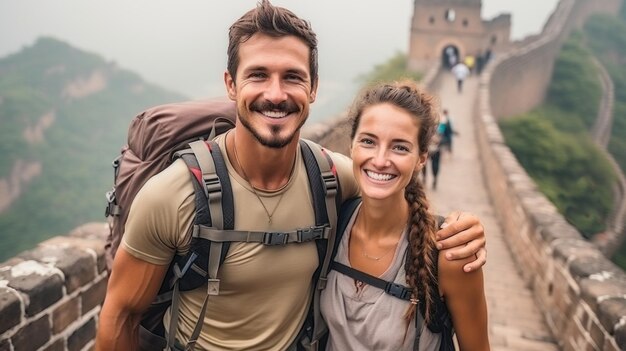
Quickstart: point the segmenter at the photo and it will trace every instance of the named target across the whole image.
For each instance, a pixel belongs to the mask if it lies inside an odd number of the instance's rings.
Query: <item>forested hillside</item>
[[[501,122],[501,126],[510,147],[544,193],[554,202],[565,217],[588,237],[604,230],[606,218],[612,209],[612,188],[614,177],[608,164],[598,152],[588,133],[595,121],[601,90],[592,57],[598,58],[607,69],[614,83],[615,93],[612,133],[609,145],[609,150],[623,169],[626,169],[626,73],[626,9],[622,8],[620,16],[597,15],[590,18],[582,31],[575,32],[565,44],[555,64],[554,73],[545,104],[531,113]],[[618,253],[620,264],[626,268],[626,247]]]
[[[183,100],[183,96],[160,88],[146,82],[140,77],[95,54],[84,52],[56,39],[40,38],[33,45],[0,60],[0,174],[0,262],[49,237],[66,233],[78,225],[91,221],[104,221],[105,192],[111,186],[113,173],[111,163],[125,141],[129,120],[146,107],[164,103]]]
[[[576,227],[587,238],[605,230],[606,219],[611,210],[613,199],[612,189],[615,179],[614,173],[609,164],[592,141],[589,132],[597,113],[602,92],[595,67],[592,61],[592,54],[585,44],[586,40],[582,33],[578,32],[572,35],[564,45],[555,63],[554,71],[546,100],[542,106],[529,113],[499,122],[507,143],[527,172],[535,181],[540,189],[556,206],[566,219]]]
[[[619,17],[607,16],[595,16],[590,19],[585,26],[585,33],[587,37],[587,42],[592,51],[607,69],[613,82],[615,95],[613,114],[613,122],[608,149],[622,169],[626,174],[626,6],[623,6]],[[617,264],[626,270],[626,242],[612,257]]]

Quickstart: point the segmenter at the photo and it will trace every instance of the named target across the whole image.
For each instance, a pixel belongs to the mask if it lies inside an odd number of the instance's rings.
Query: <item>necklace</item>
[[[363,241],[361,244],[361,251],[363,256],[368,259],[376,261],[380,261],[380,260],[388,255],[393,251],[395,251],[396,248],[402,236],[403,235],[401,235],[393,246],[386,251],[380,256],[377,256],[379,257],[369,255],[365,250],[365,244]],[[404,231],[404,228],[401,230]]]
[[[362,245],[362,253],[365,258],[376,261],[380,261],[381,259],[385,257],[397,247],[398,242],[397,242],[381,256],[377,257],[368,255],[366,251],[365,252],[365,247],[366,246]]]
[[[236,144],[233,139],[233,148],[236,162],[239,168],[241,169],[244,180],[249,184],[251,188],[253,193],[256,197],[262,206],[268,218],[268,224],[272,224],[272,220],[273,216],[280,204],[282,199],[284,196],[285,192],[282,193],[279,198],[278,201],[271,212],[270,212],[253,185],[251,184],[247,175],[244,169],[239,160],[237,151]],[[295,167],[295,158],[294,163],[291,170],[290,175],[290,179]]]

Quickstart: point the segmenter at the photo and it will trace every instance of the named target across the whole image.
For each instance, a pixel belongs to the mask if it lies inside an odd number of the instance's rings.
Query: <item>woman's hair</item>
[[[287,36],[294,36],[302,40],[310,48],[309,65],[312,86],[316,85],[318,77],[318,52],[316,35],[309,22],[296,16],[293,12],[285,8],[273,6],[268,0],[261,0],[255,9],[250,10],[235,22],[231,26],[229,30],[229,41],[227,55],[227,68],[230,75],[235,79],[240,57],[238,57],[240,44],[248,40],[256,33],[260,33],[274,37],[279,38]]]
[[[413,293],[411,298],[423,300],[425,320],[428,322],[433,308],[434,298],[438,292],[435,288],[437,279],[436,274],[435,238],[436,226],[435,218],[429,213],[429,204],[422,184],[418,177],[419,172],[415,171],[410,182],[405,189],[405,196],[410,208],[408,223],[409,254],[406,266],[406,280]],[[420,155],[427,153],[429,144],[438,124],[437,104],[435,97],[422,90],[413,81],[402,81],[392,83],[375,85],[365,89],[354,102],[349,113],[352,127],[350,139],[354,139],[363,111],[368,107],[384,103],[389,103],[406,111],[412,115],[417,123],[418,129],[417,141]],[[405,317],[410,321],[415,317],[416,305],[412,303]]]

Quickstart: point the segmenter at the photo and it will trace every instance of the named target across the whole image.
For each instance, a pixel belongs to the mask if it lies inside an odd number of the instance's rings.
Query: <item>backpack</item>
[[[180,157],[189,168],[195,195],[196,210],[189,253],[174,256],[155,300],[142,316],[139,333],[140,349],[150,350],[161,349],[194,349],[205,318],[199,318],[187,344],[182,346],[174,337],[177,328],[179,295],[181,291],[193,290],[208,283],[208,290],[199,317],[205,314],[209,296],[219,294],[218,271],[226,256],[231,242],[258,242],[267,245],[283,245],[315,240],[320,264],[314,275],[314,295],[305,322],[298,336],[297,350],[318,350],[320,340],[328,331],[319,312],[319,295],[325,284],[334,240],[337,209],[341,199],[338,178],[330,156],[318,145],[302,138],[299,142],[309,181],[315,216],[315,225],[308,228],[298,228],[284,232],[255,232],[234,230],[235,221],[233,196],[227,169],[218,144],[211,139],[233,127],[235,116],[234,103],[222,100],[209,100],[163,105],[144,111],[133,120],[129,129],[129,144],[123,148],[120,156],[113,162],[115,179],[113,189],[107,193],[107,215],[111,228],[107,245],[107,254],[112,259],[120,243],[124,225],[132,199],[147,180]],[[170,305],[172,313],[167,334],[163,323],[163,317]]]
[[[232,101],[222,98],[207,100],[167,104],[150,108],[137,115],[130,123],[127,144],[123,146],[119,156],[113,160],[114,182],[112,189],[106,193],[107,204],[104,215],[108,220],[110,229],[105,244],[105,254],[107,269],[110,273],[114,256],[120,244],[131,203],[137,193],[149,178],[158,173],[172,163],[175,152],[187,148],[190,141],[209,137],[209,132],[213,126],[216,134],[220,134],[231,128],[236,118],[235,105]]]
[[[345,201],[341,208],[338,219],[337,228],[337,235],[332,255],[333,259],[330,266],[331,269],[379,289],[390,295],[403,300],[410,301],[412,293],[410,288],[392,281],[387,281],[358,270],[335,261],[334,260],[343,235],[354,212],[361,202],[361,198],[355,198]],[[442,341],[440,345],[439,351],[454,351],[455,349],[453,338],[454,333],[451,316],[445,304],[439,296],[438,291],[438,286],[429,286],[435,297],[434,308],[430,321],[426,326],[432,333],[442,333]],[[425,305],[422,296],[418,297],[418,310],[420,311],[415,313],[415,320],[416,332],[413,350],[417,351],[419,348],[419,342],[424,324]],[[442,216],[436,216],[438,227],[443,223],[444,219]],[[432,253],[435,262],[437,262],[438,250],[435,249]],[[404,265],[410,264],[407,254],[407,260]]]

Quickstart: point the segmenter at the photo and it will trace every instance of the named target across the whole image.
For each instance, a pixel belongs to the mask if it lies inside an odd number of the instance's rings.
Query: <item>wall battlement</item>
[[[506,145],[496,120],[529,111],[543,102],[549,84],[554,63],[562,45],[573,28],[579,27],[594,13],[616,14],[622,4],[622,0],[561,0],[539,36],[496,58],[483,73],[474,118],[483,174],[488,175],[487,187],[509,246],[524,278],[532,289],[535,300],[542,311],[549,327],[563,350],[626,350],[626,274],[608,259],[561,216],[554,205],[541,193]]]

